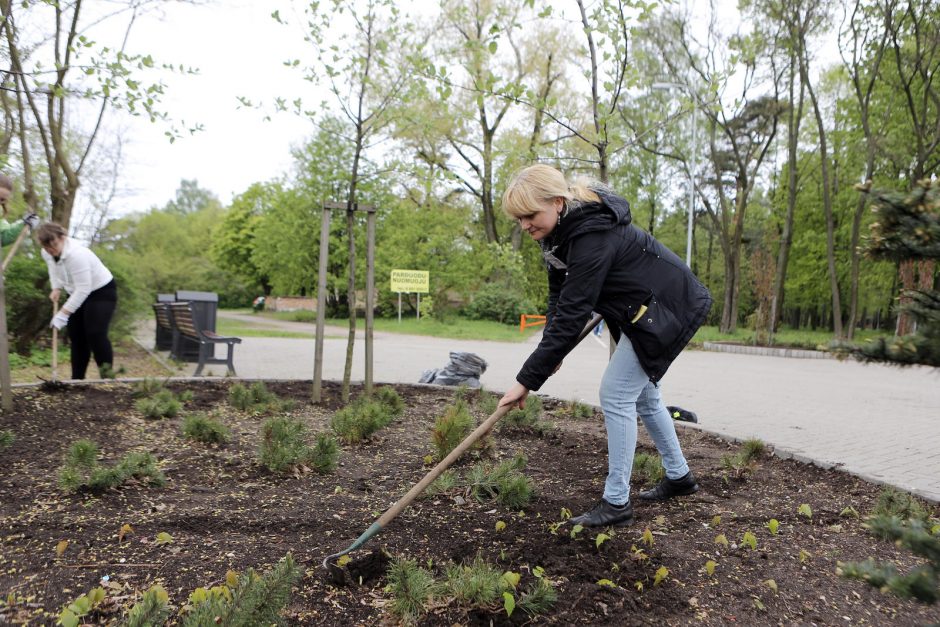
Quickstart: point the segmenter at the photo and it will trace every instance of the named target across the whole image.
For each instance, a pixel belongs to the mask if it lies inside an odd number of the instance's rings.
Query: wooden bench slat
[[[206,363],[222,363],[226,364],[230,372],[234,375],[233,355],[234,345],[242,342],[241,338],[230,336],[222,336],[212,331],[200,329],[196,320],[191,302],[187,301],[169,303],[169,310],[172,314],[173,323],[179,332],[199,343],[199,364],[194,374],[197,377]],[[227,359],[222,359],[208,356],[210,345],[224,342],[227,346]]]

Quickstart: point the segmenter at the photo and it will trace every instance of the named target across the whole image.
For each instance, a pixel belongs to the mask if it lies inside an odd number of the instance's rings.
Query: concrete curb
[[[756,355],[791,358],[816,359],[834,359],[838,356],[828,352],[814,350],[743,345],[718,342],[704,342],[702,346],[705,351]]]

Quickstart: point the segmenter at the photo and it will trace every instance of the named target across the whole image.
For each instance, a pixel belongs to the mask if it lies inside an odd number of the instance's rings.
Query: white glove
[[[50,324],[50,326],[54,327],[55,329],[60,330],[66,326],[70,317],[60,312],[55,314]]]
[[[29,213],[23,217],[23,221],[29,228],[31,232],[34,229],[38,226],[40,221],[38,215],[34,213]]]

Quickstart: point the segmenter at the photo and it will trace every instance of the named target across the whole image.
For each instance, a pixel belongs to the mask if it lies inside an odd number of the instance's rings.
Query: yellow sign
[[[414,293],[429,293],[429,271],[392,269],[391,274],[391,291],[395,292]]]

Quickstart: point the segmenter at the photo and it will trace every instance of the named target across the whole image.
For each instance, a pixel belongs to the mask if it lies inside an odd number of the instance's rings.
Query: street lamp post
[[[691,109],[692,127],[692,147],[689,166],[689,182],[690,184],[688,206],[687,233],[687,243],[685,260],[687,265],[691,267],[694,220],[695,190],[695,182],[696,160],[698,148],[697,143],[697,119],[694,102]],[[685,91],[687,87],[679,83],[661,82],[651,84],[653,89],[662,89],[667,90],[676,89]]]

